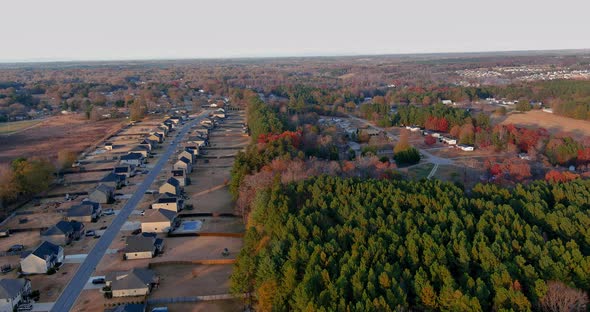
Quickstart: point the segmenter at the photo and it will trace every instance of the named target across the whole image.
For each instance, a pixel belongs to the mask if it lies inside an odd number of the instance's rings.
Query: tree
[[[16,199],[18,194],[18,187],[17,182],[15,178],[13,170],[7,165],[0,165],[0,202],[8,202]]]
[[[71,168],[72,164],[76,161],[77,157],[77,155],[74,151],[70,150],[65,150],[63,149],[58,151],[57,160],[57,168],[60,170],[65,170],[63,169]]]
[[[541,311],[552,312],[562,311],[581,312],[586,311],[588,304],[588,296],[584,291],[571,288],[559,281],[549,281],[547,284],[547,292],[540,302]]]
[[[431,135],[427,135],[424,140],[424,142],[425,144],[430,146],[431,145],[435,144],[436,142],[436,138],[435,138]]]
[[[410,148],[411,146],[409,143],[409,130],[403,128],[400,134],[399,139],[397,143],[394,148],[394,154],[404,151]]]
[[[142,98],[136,98],[130,106],[129,109],[130,115],[130,119],[135,121],[143,119],[147,111],[147,106]]]

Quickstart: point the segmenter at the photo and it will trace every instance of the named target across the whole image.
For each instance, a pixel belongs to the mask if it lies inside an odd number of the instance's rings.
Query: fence
[[[181,265],[225,265],[234,264],[236,261],[236,259],[204,259],[202,260],[173,260],[167,261],[151,262],[147,265],[149,269],[160,266]]]
[[[245,298],[246,294],[241,295],[225,294],[221,294],[217,295],[195,296],[183,297],[161,298],[154,298],[146,300],[150,305],[159,304],[184,303],[192,303],[202,301],[226,300],[230,299],[239,298]]]

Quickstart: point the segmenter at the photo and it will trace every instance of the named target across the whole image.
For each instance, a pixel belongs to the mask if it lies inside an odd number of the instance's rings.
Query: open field
[[[0,135],[5,134],[10,134],[16,132],[21,131],[30,127],[32,127],[42,122],[44,120],[38,119],[36,120],[28,120],[24,121],[10,122],[0,123]]]
[[[29,231],[27,232],[12,233],[9,237],[7,237],[0,239],[0,251],[6,251],[13,245],[17,244],[21,244],[25,246],[25,249],[29,250],[37,246],[40,242],[40,233],[37,231]]]
[[[86,120],[81,114],[71,114],[73,115],[51,117],[43,121],[43,124],[19,132],[4,136],[0,136],[0,146],[4,147],[0,151],[0,163],[7,163],[13,159],[21,156],[28,157],[41,155],[55,161],[59,149],[67,149],[72,150],[78,153],[95,143],[102,138],[108,133],[122,126],[124,123],[120,120],[107,120],[95,122]]]
[[[537,110],[533,110],[523,113],[513,113],[508,115],[506,119],[502,121],[502,124],[512,124],[523,127],[541,127],[546,129],[553,134],[560,132],[567,132],[573,134],[577,139],[586,136],[590,136],[590,122],[586,121],[569,118]]]
[[[427,177],[430,172],[434,166],[433,164],[429,163],[425,163],[423,164],[419,164],[407,169],[407,173],[410,178],[415,180],[419,180]]]
[[[186,211],[186,213],[200,212],[225,213],[234,213],[234,204],[229,193],[228,185],[222,188],[210,192],[204,193],[198,196],[192,195],[188,203],[192,203],[194,208],[192,211]]]
[[[229,293],[229,279],[233,266],[229,265],[167,265],[163,266],[158,266],[153,269],[160,278],[160,284],[158,288],[154,290],[150,296],[152,298],[163,298],[188,296],[211,295],[224,294]]]

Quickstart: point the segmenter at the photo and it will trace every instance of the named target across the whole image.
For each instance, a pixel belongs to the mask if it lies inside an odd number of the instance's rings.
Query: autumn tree
[[[145,115],[147,112],[147,106],[145,102],[146,101],[141,98],[136,98],[133,102],[129,107],[130,119],[135,121],[143,119]]]
[[[572,288],[559,281],[549,281],[547,284],[547,292],[540,302],[540,307],[542,311],[551,312],[565,311],[572,312],[580,312],[587,311],[588,301],[588,295],[583,291]]]
[[[77,157],[77,155],[74,151],[65,149],[63,149],[58,151],[57,158],[57,169],[62,170],[69,168],[71,168],[72,164],[76,161]]]

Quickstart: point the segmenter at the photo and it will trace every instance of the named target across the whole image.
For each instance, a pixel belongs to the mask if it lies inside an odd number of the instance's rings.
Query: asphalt
[[[129,199],[116,217],[84,260],[77,271],[54,304],[51,310],[57,312],[70,311],[96,267],[119,232],[121,228],[143,197],[145,192],[157,177],[169,159],[176,150],[179,141],[186,135],[190,128],[204,118],[209,112],[205,111],[195,119],[186,123],[182,129],[176,132],[176,136],[168,137],[164,144],[168,144],[166,149],[154,167],[139,186],[133,196]]]

